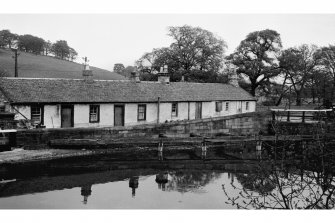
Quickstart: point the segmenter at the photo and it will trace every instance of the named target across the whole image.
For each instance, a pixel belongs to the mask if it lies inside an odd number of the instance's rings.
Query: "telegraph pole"
[[[13,52],[14,50],[14,56],[11,57],[14,58],[15,62],[15,77],[18,77],[18,60],[17,59],[20,54],[19,54],[17,49],[12,49]]]

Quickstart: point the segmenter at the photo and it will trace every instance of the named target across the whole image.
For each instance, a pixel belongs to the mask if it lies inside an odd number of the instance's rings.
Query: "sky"
[[[126,66],[131,65],[146,52],[150,52],[154,48],[166,47],[172,43],[173,39],[167,35],[169,26],[176,26],[189,25],[202,28],[212,32],[226,41],[228,48],[225,55],[232,53],[248,33],[259,30],[272,29],[280,33],[284,49],[302,44],[315,44],[321,46],[325,46],[329,44],[335,44],[335,14],[244,14],[233,14],[221,13],[217,14],[207,13],[196,14],[190,13],[178,14],[174,13],[156,14],[151,13],[131,14],[119,13],[97,14],[80,14],[76,13],[70,14],[8,14],[0,13],[0,30],[7,29],[14,33],[21,34],[31,34],[53,42],[57,40],[64,40],[80,54],[78,62],[82,62],[81,58],[86,56],[90,59],[89,65],[113,71],[114,63],[122,63]]]

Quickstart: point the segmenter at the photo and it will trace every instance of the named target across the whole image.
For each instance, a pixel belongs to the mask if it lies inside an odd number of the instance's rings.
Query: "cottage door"
[[[63,105],[61,108],[61,127],[64,128],[69,127],[73,127],[73,106]]]
[[[124,106],[122,105],[115,105],[114,108],[114,126],[124,126]]]
[[[195,113],[195,119],[201,119],[202,117],[202,102],[196,102],[195,106],[196,104]]]

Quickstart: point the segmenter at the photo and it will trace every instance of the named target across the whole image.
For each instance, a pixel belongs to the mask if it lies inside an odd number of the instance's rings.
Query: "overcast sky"
[[[63,39],[78,52],[80,57],[87,56],[90,60],[90,65],[112,70],[115,63],[122,63],[126,66],[131,65],[146,52],[150,51],[154,48],[169,46],[172,40],[167,34],[167,26],[195,25],[208,30],[219,36],[227,42],[228,46],[227,54],[233,52],[240,42],[249,33],[257,30],[272,29],[280,32],[284,48],[295,46],[305,43],[322,46],[335,43],[335,14],[0,14],[0,30],[8,29],[17,34],[31,34],[53,42]]]

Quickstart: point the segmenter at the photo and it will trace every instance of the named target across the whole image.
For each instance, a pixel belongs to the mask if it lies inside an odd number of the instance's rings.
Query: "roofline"
[[[169,84],[162,83],[158,81],[147,81],[133,82],[133,81],[129,79],[123,80],[113,80],[97,79],[93,79],[93,81],[97,81],[102,82],[102,81],[107,82],[132,82],[138,84],[143,83],[154,84],[158,84],[167,85],[176,83],[191,84],[214,84],[229,85],[236,88],[244,89],[240,87],[236,87],[228,83],[217,83],[213,82],[208,83],[192,82],[169,82]],[[77,79],[71,78],[41,78],[23,77],[0,77],[0,81],[2,79],[8,79],[15,80],[19,79],[24,80],[65,80],[84,81],[92,81],[92,79],[90,80],[85,79],[84,77],[82,78],[75,78]]]
[[[135,103],[158,103],[158,99],[157,101],[118,101],[100,102],[11,102],[12,105],[21,105],[40,104],[48,105],[67,104],[116,104]],[[224,102],[241,101],[257,101],[255,100],[250,99],[248,100],[204,100],[194,101],[196,100],[188,101],[160,101],[160,103],[169,103],[178,102],[182,103],[195,102],[215,102],[220,101]]]

